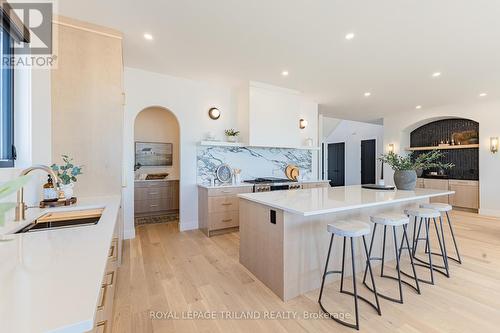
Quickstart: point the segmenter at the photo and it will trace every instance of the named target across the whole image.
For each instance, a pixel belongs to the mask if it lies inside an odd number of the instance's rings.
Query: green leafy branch
[[[73,182],[77,182],[77,176],[82,175],[82,166],[78,166],[73,163],[73,158],[71,158],[67,155],[61,155],[64,163],[63,165],[59,165],[53,164],[51,165],[51,169],[56,173],[63,185],[67,185]]]
[[[415,158],[413,152],[403,156],[392,152],[383,155],[378,159],[388,165],[392,167],[392,169],[397,171],[408,170],[426,170],[434,168],[445,169],[449,169],[455,166],[453,163],[443,163],[439,161],[442,157],[446,156],[443,153],[437,150],[434,150],[429,152],[421,154],[416,157]]]

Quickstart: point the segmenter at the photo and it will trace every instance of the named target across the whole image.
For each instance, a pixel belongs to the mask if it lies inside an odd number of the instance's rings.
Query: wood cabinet
[[[55,64],[51,71],[52,123],[52,160],[57,163],[61,160],[61,155],[66,154],[74,158],[75,163],[84,165],[83,175],[79,176],[75,192],[77,196],[121,195],[122,187],[123,106],[124,102],[123,87],[122,34],[115,30],[64,17],[59,16],[54,18],[54,31],[58,30],[54,41],[57,58]]]
[[[424,178],[426,179],[423,179],[424,184],[424,188],[428,189],[449,190],[449,182],[448,180],[438,179],[430,179]],[[442,203],[449,204],[449,196],[438,196],[440,197],[435,197],[430,199],[431,204],[432,203]]]
[[[314,183],[306,183],[302,184],[302,189],[320,188],[330,187],[329,182],[316,182]]]
[[[455,194],[447,196],[438,197],[429,199],[432,202],[449,204],[455,207],[475,210],[479,209],[479,181],[459,180],[427,179],[419,178],[417,181],[417,188],[437,189],[454,191]]]
[[[135,216],[155,215],[170,211],[179,210],[179,184],[178,180],[150,180],[146,181],[135,181]]]
[[[111,333],[113,316],[113,301],[116,287],[117,271],[120,264],[122,237],[122,221],[121,214],[119,214],[115,227],[114,233],[110,245],[108,252],[108,258],[105,273],[102,280],[97,307],[96,309],[94,321],[95,325],[92,333]]]
[[[215,232],[220,233],[220,232],[230,230],[239,226],[239,200],[236,194],[243,193],[250,193],[254,189],[250,186],[233,187],[219,188],[206,188],[200,186],[198,190],[199,228],[209,237]]]
[[[456,192],[454,195],[450,195],[450,204],[456,207],[465,208],[475,209],[479,209],[479,182],[477,181],[453,180],[449,180],[449,189]]]

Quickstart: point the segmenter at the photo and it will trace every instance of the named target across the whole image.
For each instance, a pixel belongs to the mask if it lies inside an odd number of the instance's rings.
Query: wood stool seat
[[[376,224],[378,224],[390,226],[400,226],[405,225],[409,223],[409,219],[407,215],[403,214],[393,213],[381,213],[370,217],[370,221]]]
[[[343,237],[350,237],[348,238],[356,237],[360,237],[369,234],[371,229],[369,224],[361,221],[353,220],[340,220],[333,223],[328,224],[327,228],[328,232]]]
[[[405,214],[415,217],[420,218],[430,219],[434,218],[438,218],[441,216],[439,211],[435,210],[436,209],[422,208],[411,208],[413,209],[409,209],[405,210]]]
[[[451,205],[442,203],[425,203],[427,204],[422,204],[421,203],[420,208],[432,209],[436,210],[440,212],[447,212],[452,211],[453,207]]]

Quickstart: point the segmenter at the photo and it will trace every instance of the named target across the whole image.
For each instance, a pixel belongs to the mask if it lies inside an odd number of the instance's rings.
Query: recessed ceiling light
[[[345,35],[345,39],[348,40],[352,40],[355,36],[355,34],[353,33],[349,33]]]
[[[289,72],[285,70],[283,71],[282,71],[281,75],[284,76],[288,76],[289,74]]]
[[[432,77],[436,78],[441,76],[441,72],[436,72],[432,74]]]
[[[483,97],[487,96],[487,93],[483,93],[485,92],[481,93],[480,92],[479,97]]]
[[[143,35],[146,40],[153,40],[153,36],[149,33],[144,33],[144,35]]]
[[[366,92],[365,91],[364,96],[367,97],[371,96],[371,92]]]
[[[419,109],[423,108],[422,107],[421,105],[418,105],[414,108]]]

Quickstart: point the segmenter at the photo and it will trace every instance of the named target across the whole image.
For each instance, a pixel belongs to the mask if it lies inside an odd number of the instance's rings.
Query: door
[[[361,143],[361,184],[376,184],[376,139],[371,140],[362,140]]]
[[[345,143],[334,143],[332,144],[328,144],[328,177],[331,186],[345,186]]]

